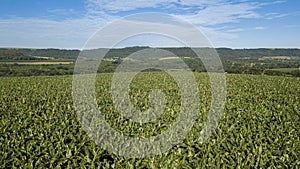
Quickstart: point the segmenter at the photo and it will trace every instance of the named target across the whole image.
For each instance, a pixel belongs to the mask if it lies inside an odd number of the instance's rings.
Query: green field
[[[195,73],[201,95],[201,106],[198,113],[199,117],[192,129],[184,140],[164,154],[142,159],[125,159],[109,152],[96,145],[86,134],[76,117],[72,99],[72,76],[0,77],[0,168],[269,168],[296,168],[300,166],[300,82],[299,78],[291,77],[227,74],[227,99],[224,114],[217,129],[207,142],[201,144],[198,139],[210,106],[210,87],[206,73]],[[160,72],[144,72],[138,74],[133,80],[130,87],[132,103],[140,110],[145,110],[149,108],[148,95],[152,89],[159,88],[164,91],[167,99],[167,105],[162,117],[151,123],[141,124],[133,122],[121,116],[114,107],[110,93],[110,83],[112,74],[104,73],[97,75],[96,92],[97,102],[107,121],[114,129],[125,135],[142,138],[154,136],[165,131],[173,123],[177,116],[180,108],[180,95],[178,87],[172,78]]]

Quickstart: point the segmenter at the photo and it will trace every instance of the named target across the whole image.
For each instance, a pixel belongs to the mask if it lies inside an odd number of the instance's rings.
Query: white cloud
[[[260,3],[262,7],[263,6],[274,5],[285,3],[289,0],[276,0],[274,1],[263,1]]]
[[[286,13],[285,14],[277,13],[268,13],[266,14],[265,15],[265,19],[271,20],[274,19],[285,17],[291,15]]]
[[[194,6],[213,5],[218,4],[222,5],[224,1],[225,0],[213,0],[215,1],[207,0],[149,0],[134,0],[136,1],[130,0],[126,1],[122,0],[87,0],[87,5],[90,11],[100,11],[98,10],[106,11],[114,13],[122,11],[129,11],[141,8],[154,8],[158,7],[163,8],[170,8],[170,6],[170,4],[174,4],[178,5],[183,6]],[[176,7],[173,5],[171,5],[172,7]]]
[[[215,1],[207,0],[150,0],[152,1],[146,0],[127,1],[119,0],[87,0],[87,8],[89,13],[92,14],[98,13],[102,14],[108,12],[112,13],[116,13],[122,11],[130,11],[143,8],[156,8],[169,9],[169,14],[175,14],[171,11],[177,11],[183,10],[182,14],[176,14],[178,16],[189,21],[194,24],[208,25],[212,25],[226,23],[236,22],[240,19],[251,18],[256,18],[260,15],[254,11],[259,8],[261,4],[246,1],[234,2],[230,2],[226,0],[213,0]],[[199,10],[196,15],[191,15],[183,14],[185,9],[189,9],[190,8],[194,8]]]
[[[51,9],[47,10],[48,13],[52,13],[58,15],[69,15],[74,14],[77,12],[73,9]]]
[[[234,32],[240,32],[245,31],[245,30],[241,28],[238,28],[234,29],[230,29],[225,31],[230,33]]]
[[[45,19],[27,18],[13,18],[15,19],[0,20],[0,32],[6,32],[0,34],[0,47],[36,47],[43,48],[47,47],[70,48],[81,48],[88,39],[104,22],[87,19],[75,19],[60,21],[54,21]]]
[[[220,24],[237,22],[241,19],[252,18],[258,18],[259,14],[253,11],[259,7],[258,5],[245,3],[241,3],[239,4],[232,4],[220,5],[210,6],[206,8],[203,10],[199,11],[199,13],[195,15],[185,16],[187,15],[182,15],[181,17],[186,19],[192,23],[194,24],[205,25],[215,25]]]
[[[258,27],[253,28],[256,30],[264,30],[268,28],[260,26]]]
[[[157,5],[163,3],[161,2],[169,3],[174,1],[172,0],[163,1],[161,0],[150,0],[152,1],[146,0],[129,1],[115,0],[87,0],[87,2],[89,10],[98,10],[114,12],[127,11],[133,10],[139,8],[153,7],[157,7]]]

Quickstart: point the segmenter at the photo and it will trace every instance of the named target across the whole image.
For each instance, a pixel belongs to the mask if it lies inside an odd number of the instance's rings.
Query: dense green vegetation
[[[300,78],[256,75],[235,75],[227,74],[227,101],[225,111],[217,130],[206,143],[200,144],[198,140],[202,126],[208,112],[210,103],[210,87],[206,73],[195,73],[201,95],[201,106],[198,119],[186,139],[164,154],[144,159],[124,159],[108,152],[99,147],[92,141],[88,137],[79,124],[73,107],[72,94],[72,76],[6,77],[0,77],[0,168],[97,168],[230,168],[297,168],[300,164],[299,154],[300,150],[299,130],[300,132],[300,110],[299,105]],[[115,109],[110,96],[110,83],[112,75],[107,73],[98,74],[96,86],[97,100],[99,107],[103,112],[108,122],[112,127],[126,135],[143,138],[165,131],[172,123],[179,109],[178,103],[179,99],[178,88],[173,79],[160,72],[144,72],[137,75],[133,80],[131,86],[132,93],[131,98],[133,104],[138,108],[143,110],[150,106],[146,97],[151,89],[160,88],[164,91],[167,97],[168,104],[162,118],[152,123],[141,125],[133,122],[122,117]]]
[[[0,76],[28,76],[47,75],[60,75],[73,74],[74,65],[73,64],[67,65],[50,65],[52,64],[46,65],[26,65],[14,63],[14,64],[1,63],[0,61]]]

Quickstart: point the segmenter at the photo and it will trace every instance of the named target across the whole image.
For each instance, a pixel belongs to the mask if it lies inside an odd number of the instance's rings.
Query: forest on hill
[[[256,59],[267,56],[281,56],[296,57],[300,57],[300,49],[276,49],[278,48],[272,49],[263,48],[253,49],[242,49],[220,48],[215,48],[219,55],[221,59],[229,59],[250,57],[252,59]],[[28,56],[26,57],[35,56],[43,56],[59,58],[77,58],[80,52],[80,50],[55,49],[49,48],[51,49],[29,49],[23,48],[25,49],[19,48],[21,49],[15,48],[0,48],[0,59],[7,58],[19,56]],[[135,52],[150,47],[126,47],[128,48],[115,49],[111,49],[107,56],[108,57],[119,57],[123,58],[128,56],[130,54]],[[161,48],[169,51],[180,57],[181,56],[185,56],[196,57],[194,52],[189,48],[182,47],[184,48]],[[205,49],[210,49],[208,48],[202,48]],[[19,57],[15,59],[20,59]]]

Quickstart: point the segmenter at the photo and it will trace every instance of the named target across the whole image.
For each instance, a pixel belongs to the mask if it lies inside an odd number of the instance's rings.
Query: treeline
[[[246,74],[259,75],[263,75],[280,76],[289,76],[300,77],[300,70],[284,71],[275,70],[269,69],[260,68],[246,67],[233,67],[231,68],[225,68],[225,70],[227,73],[238,74]]]
[[[240,49],[220,48],[216,48],[216,50],[219,55],[221,59],[225,59],[242,58],[249,57],[249,59],[257,59],[264,56],[277,56],[300,57],[300,49],[268,49],[264,48],[258,49]],[[0,51],[0,57],[12,57],[29,56],[27,57],[34,56],[40,56],[60,58],[77,58],[81,50],[54,49],[18,49],[2,48]],[[116,49],[111,49],[106,56],[108,58],[117,57],[124,58],[133,53],[138,51],[150,47],[126,47],[128,48]],[[191,49],[186,47],[180,48],[160,48],[171,52],[180,57],[186,57],[184,56],[192,57],[196,57],[196,54]],[[200,48],[203,50],[212,50],[214,49],[208,48]]]
[[[75,65],[28,65],[18,64],[14,63],[16,64],[0,64],[0,76],[35,76],[50,75],[48,76],[57,75],[69,75],[73,74],[74,66]]]
[[[25,55],[30,56],[42,56],[46,57],[63,58],[77,58],[80,52],[79,50],[75,50],[57,49],[19,49],[17,50]]]
[[[257,59],[264,56],[281,56],[296,57],[300,57],[300,50],[298,49],[268,49],[264,48],[256,49],[238,49],[222,48],[218,48],[217,51],[222,58],[242,58],[249,57],[253,59]]]
[[[36,58],[26,55],[21,52],[17,50],[11,49],[0,49],[0,60],[7,60],[5,61],[10,60],[35,60]]]
[[[72,75],[74,72],[74,64],[66,65],[26,65],[20,64],[14,63],[16,64],[0,64],[0,76],[26,76],[49,75]],[[289,76],[300,77],[300,70],[283,71],[268,69],[253,67],[232,67],[230,68],[224,68],[226,73],[239,74],[244,74],[261,75],[284,76]],[[107,61],[102,61],[98,69],[98,73],[115,72],[115,70],[120,63],[114,63]],[[191,70],[194,72],[206,72],[205,67],[199,66],[189,65]],[[149,70],[144,71],[157,71],[155,70],[147,69]]]

